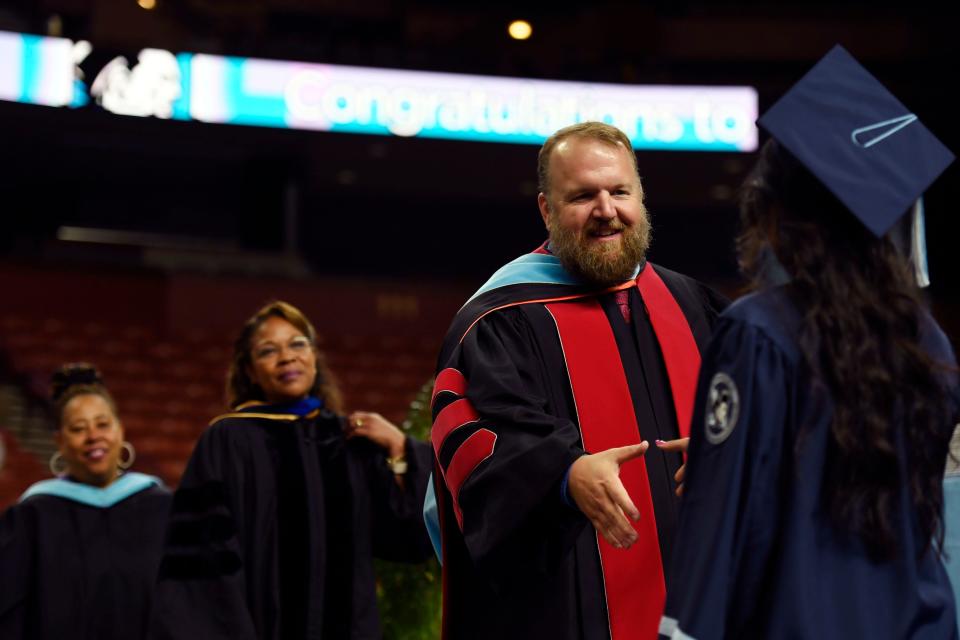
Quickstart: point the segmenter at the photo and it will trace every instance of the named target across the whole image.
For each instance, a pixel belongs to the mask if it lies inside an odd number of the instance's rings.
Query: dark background
[[[0,102],[0,203],[6,230],[0,237],[0,265],[25,263],[90,268],[270,273],[279,276],[384,277],[476,287],[499,265],[539,244],[544,234],[535,203],[536,147],[279,130],[123,117],[88,108],[74,111]],[[834,44],[842,43],[956,152],[960,145],[953,86],[960,77],[955,15],[922,2],[595,2],[580,4],[494,1],[474,4],[404,0],[159,0],[155,11],[143,11],[134,0],[16,0],[0,3],[0,29],[90,39],[99,57],[105,52],[135,53],[145,46],[184,51],[410,69],[586,81],[655,84],[751,85],[758,88],[762,112]],[[639,152],[638,160],[655,226],[651,259],[735,293],[739,284],[732,252],[737,216],[734,194],[754,158],[750,154]],[[957,280],[953,253],[958,169],[954,164],[927,194],[932,299],[956,338]],[[57,230],[64,225],[162,234],[170,246],[150,250],[132,240],[105,246],[57,241]],[[513,18],[529,19],[535,31],[529,41],[509,40],[505,26]]]

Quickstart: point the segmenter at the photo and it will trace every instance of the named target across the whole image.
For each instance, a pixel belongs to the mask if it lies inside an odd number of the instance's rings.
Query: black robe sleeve
[[[221,424],[206,430],[198,442],[174,497],[154,607],[153,638],[193,638],[243,640],[256,638],[255,627],[245,600],[247,589],[245,583],[240,542],[237,537],[242,513],[234,507],[232,496],[228,495],[228,486],[243,486],[237,477],[243,474],[242,460],[230,460],[230,443]]]
[[[32,541],[33,537],[28,522],[28,513],[19,505],[13,505],[0,518],[0,638],[22,638],[24,633],[24,619],[26,602],[32,577],[30,569],[34,552]]]
[[[508,309],[485,316],[466,337],[444,366],[458,370],[466,380],[466,401],[479,418],[459,426],[444,441],[437,457],[449,489],[461,511],[464,540],[472,560],[494,587],[506,587],[518,570],[548,573],[587,523],[587,519],[562,500],[560,486],[570,465],[583,453],[578,429],[570,420],[557,417],[558,385],[550,383],[559,373],[546,371],[530,321],[521,310]],[[492,451],[469,472],[459,487],[449,487],[458,450],[474,435],[485,430],[494,435]],[[440,413],[453,403],[439,396],[434,405],[434,435],[437,431]],[[456,521],[443,526],[459,526]]]
[[[385,463],[385,452],[377,446],[370,456],[366,472],[372,500],[372,538],[373,554],[378,558],[400,562],[423,562],[433,554],[422,516],[422,508],[432,464],[432,452],[429,444],[408,436],[405,446],[405,456],[408,466],[407,473],[403,475],[403,488],[398,484],[393,473]]]

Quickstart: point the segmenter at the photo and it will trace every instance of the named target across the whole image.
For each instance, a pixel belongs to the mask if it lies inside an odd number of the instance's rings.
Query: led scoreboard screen
[[[170,52],[158,49],[142,49],[135,58],[116,56],[90,72],[84,63],[94,48],[87,42],[0,31],[0,100],[69,108],[97,107],[121,115],[349,133],[540,145],[554,130],[578,122],[598,119],[623,129],[637,150],[751,152],[757,148],[757,91],[747,86],[686,86],[609,84],[498,77],[386,69]]]

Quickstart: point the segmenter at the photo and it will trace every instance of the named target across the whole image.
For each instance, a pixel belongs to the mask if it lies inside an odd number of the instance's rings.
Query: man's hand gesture
[[[628,461],[643,455],[649,446],[648,442],[644,441],[639,444],[611,449],[599,453],[581,456],[571,467],[568,482],[568,488],[570,495],[598,532],[615,548],[629,548],[637,539],[637,534],[626,517],[636,521],[640,516],[619,477],[620,467]]]

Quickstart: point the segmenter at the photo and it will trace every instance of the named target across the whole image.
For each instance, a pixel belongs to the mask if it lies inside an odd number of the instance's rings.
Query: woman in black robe
[[[35,483],[0,519],[0,639],[136,639],[146,637],[152,597],[171,495],[155,477],[124,470],[133,459],[129,456],[123,461],[122,448],[132,454],[117,416],[116,406],[95,368],[88,365],[67,365],[53,376],[53,397],[58,450],[51,462],[52,469],[62,465],[63,471],[56,478]]]
[[[198,442],[175,497],[160,575],[154,630],[156,638],[253,639],[339,638],[372,639],[381,637],[376,605],[372,557],[409,561],[425,561],[431,550],[420,512],[430,469],[430,446],[409,438],[377,414],[356,413],[345,419],[335,383],[316,345],[314,328],[306,317],[290,304],[275,302],[258,311],[245,325],[237,341],[226,387],[233,412],[216,418]]]

